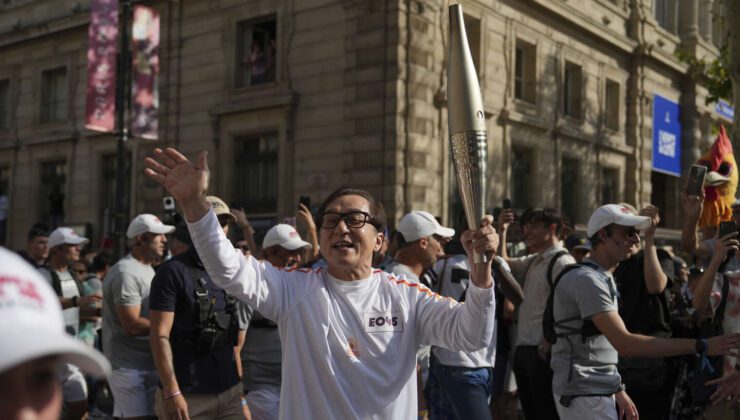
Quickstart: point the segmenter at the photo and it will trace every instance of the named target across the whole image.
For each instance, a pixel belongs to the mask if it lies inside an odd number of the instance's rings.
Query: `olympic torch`
[[[451,153],[459,190],[467,221],[471,229],[478,227],[485,213],[485,201],[487,185],[486,177],[487,169],[487,138],[483,105],[479,83],[467,40],[461,4],[449,6],[450,42],[449,50],[447,95],[448,101],[448,122]],[[487,263],[486,255],[475,253],[474,263]]]

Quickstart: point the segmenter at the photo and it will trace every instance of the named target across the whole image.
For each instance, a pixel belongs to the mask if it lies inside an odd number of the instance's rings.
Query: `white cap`
[[[428,237],[436,234],[443,237],[452,237],[455,233],[454,229],[441,226],[437,221],[430,213],[423,211],[414,211],[404,216],[399,223],[398,230],[403,236],[405,242],[412,242],[424,237]]]
[[[48,247],[52,248],[59,245],[66,244],[79,245],[88,243],[89,241],[87,238],[79,236],[75,231],[70,228],[66,227],[59,227],[52,232],[49,236],[48,241]]]
[[[591,215],[587,227],[587,234],[589,238],[608,225],[615,224],[622,226],[627,226],[634,227],[639,230],[648,228],[651,224],[650,218],[633,214],[631,210],[626,206],[613,204],[608,204],[600,207]]]
[[[63,362],[74,364],[88,374],[99,377],[107,375],[111,368],[109,362],[102,354],[69,335],[65,331],[65,325],[59,300],[48,283],[36,270],[17,255],[0,246],[0,317],[4,322],[0,323],[0,364],[0,373],[21,364],[38,358],[59,355]]]
[[[305,247],[313,248],[311,244],[302,240],[294,227],[286,224],[279,224],[272,227],[267,233],[263,241],[263,249],[273,246],[278,245],[288,250],[294,250]]]
[[[151,214],[140,214],[133,219],[130,223],[127,230],[127,238],[133,238],[144,233],[167,234],[171,233],[175,230],[174,226],[163,224],[159,218]]]

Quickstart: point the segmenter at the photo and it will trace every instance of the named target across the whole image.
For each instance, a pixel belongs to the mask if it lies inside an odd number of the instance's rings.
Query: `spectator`
[[[716,319],[722,319],[721,326],[725,334],[740,332],[740,303],[736,298],[740,293],[740,261],[737,254],[738,244],[737,231],[720,238],[715,238],[703,242],[702,246],[711,246],[712,252],[708,255],[709,263],[693,291],[692,305],[699,312],[707,311]],[[740,418],[740,407],[734,406],[729,407],[723,404],[707,406],[704,412],[705,416],[710,419],[719,418]],[[737,357],[726,355],[722,367],[723,375],[731,375],[734,368],[738,363]],[[725,299],[724,313],[718,313],[720,305],[723,299],[724,290],[728,290]],[[733,217],[736,213],[737,207],[733,206]]]
[[[242,364],[244,368],[243,384],[247,402],[254,420],[271,419],[276,419],[279,411],[281,379],[281,360],[282,350],[277,323],[264,317],[259,311],[254,311],[251,317],[245,343],[241,353]],[[313,247],[307,242],[303,241],[292,226],[284,224],[280,224],[271,228],[265,236],[262,247],[266,261],[276,267],[294,268],[300,265],[300,259],[304,249]]]
[[[549,345],[543,338],[542,327],[542,317],[553,280],[566,265],[575,263],[575,259],[560,245],[559,234],[563,219],[555,210],[548,208],[528,209],[522,216],[520,224],[527,246],[533,253],[522,257],[508,258],[506,247],[502,247],[502,257],[510,266],[515,278],[522,284],[524,299],[518,309],[518,316],[516,340],[513,363],[521,404],[526,418],[536,420],[557,418],[557,411],[553,400],[547,396],[552,395],[552,372],[548,364],[550,350]],[[502,243],[504,243],[509,225],[513,219],[513,212],[507,208],[501,214]]]
[[[315,222],[310,209],[300,202],[296,215],[296,220],[305,227],[306,233],[306,240],[312,246],[303,248],[304,252],[303,258],[304,264],[309,264],[315,262],[320,258],[317,232]]]
[[[5,419],[33,419],[46,420],[59,419],[62,409],[63,389],[58,380],[58,373],[67,364],[77,366],[88,375],[105,376],[110,370],[109,364],[102,355],[72,338],[65,332],[66,322],[54,292],[34,268],[18,256],[4,248],[0,248],[0,318],[6,321],[0,325],[0,378],[4,390],[0,395],[0,412]]]
[[[39,268],[39,272],[45,277],[59,298],[63,311],[67,332],[74,337],[78,336],[81,316],[94,315],[96,311],[88,305],[97,304],[101,300],[100,296],[83,296],[80,285],[75,275],[70,269],[70,265],[79,259],[80,246],[88,242],[87,238],[79,237],[72,229],[65,227],[59,227],[51,233],[48,240],[49,254],[48,265]],[[61,374],[66,412],[70,419],[83,418],[87,410],[87,388],[85,379],[77,366],[70,364],[64,364]]]
[[[188,249],[192,246],[192,242],[188,233],[186,224],[184,222],[176,226],[171,238],[170,247],[169,245],[171,256],[174,257],[188,251]]]
[[[147,174],[166,188],[182,206],[197,251],[214,282],[278,324],[283,348],[280,419],[293,419],[311,415],[323,418],[416,418],[416,348],[421,343],[429,343],[457,350],[475,351],[486,346],[492,338],[494,303],[490,264],[474,265],[465,305],[441,299],[422,285],[409,285],[371,267],[373,253],[379,251],[386,222],[382,205],[365,191],[348,188],[338,189],[322,202],[317,216],[322,252],[327,262],[327,270],[284,270],[239,254],[218,229],[216,218],[204,198],[209,176],[206,152],[200,153],[196,166],[174,149],[155,149],[156,160],[147,157]],[[462,239],[470,259],[475,251],[492,257],[499,242],[487,216],[477,231],[467,231]]]
[[[565,247],[577,263],[581,263],[583,259],[588,258],[591,249],[591,245],[587,238],[581,234],[573,233],[566,238],[564,242]]]
[[[83,296],[88,296],[95,295],[102,296],[102,279],[104,278],[112,263],[110,255],[101,252],[96,254],[87,274],[83,279],[81,284]],[[100,313],[96,313],[95,316],[90,316],[85,318],[81,318],[82,323],[80,329],[79,338],[86,343],[99,349],[102,348],[100,340],[100,331],[102,327],[102,318]]]
[[[235,218],[236,224],[242,231],[247,247],[251,254],[257,256],[261,255],[261,250],[257,246],[254,236],[256,232],[247,218],[243,208],[237,209],[232,206],[231,211]]]
[[[128,226],[127,233],[132,251],[112,266],[103,281],[103,294],[105,301],[103,307],[104,339],[103,348],[113,367],[109,382],[114,398],[114,416],[122,418],[150,417],[154,415],[154,395],[158,377],[147,338],[150,330],[149,307],[150,286],[155,273],[152,265],[161,259],[165,253],[167,240],[165,236],[174,230],[174,226],[164,225],[156,216],[149,214],[142,214],[135,217]]]
[[[700,357],[736,352],[740,342],[740,335],[729,335],[702,340],[650,337],[628,332],[617,310],[618,295],[612,274],[619,264],[630,256],[631,250],[639,240],[639,229],[650,229],[652,225],[650,217],[633,215],[626,207],[618,205],[606,205],[599,208],[591,215],[587,229],[592,245],[591,257],[581,265],[571,266],[555,279],[551,315],[557,338],[553,346],[551,365],[554,371],[553,390],[560,416],[564,419],[616,419],[625,417],[629,420],[638,418],[637,410],[624,388],[616,366],[618,355],[625,357],[659,357],[694,354]]]
[[[668,338],[672,336],[670,309],[669,305],[671,284],[674,277],[674,261],[666,251],[656,248],[655,239],[655,230],[660,221],[658,208],[649,204],[638,214],[649,218],[650,224],[644,231],[644,249],[640,251],[640,242],[635,242],[629,249],[629,258],[621,262],[614,271],[613,275],[621,300],[619,315],[623,320],[628,331],[648,336]],[[633,401],[641,416],[652,419],[667,419],[670,412],[670,407],[676,380],[674,365],[670,359],[630,357],[619,359],[619,372],[626,387],[630,392]]]
[[[250,247],[249,246],[246,240],[243,239],[239,239],[234,245],[234,247],[242,252],[243,255],[247,256],[251,255]]]
[[[48,227],[42,223],[35,223],[29,231],[26,249],[17,253],[30,264],[36,268],[38,268],[44,265],[49,253],[48,240]]]
[[[209,277],[195,249],[191,246],[160,266],[152,282],[149,303],[151,322],[149,340],[156,364],[160,382],[155,395],[155,411],[159,418],[243,419],[241,376],[239,348],[244,342],[245,315],[240,313],[236,299],[215,286]],[[223,215],[230,213],[224,202],[216,197],[210,196],[207,201]],[[176,235],[182,243],[192,244],[185,230]],[[227,236],[229,227],[228,222],[220,225]]]

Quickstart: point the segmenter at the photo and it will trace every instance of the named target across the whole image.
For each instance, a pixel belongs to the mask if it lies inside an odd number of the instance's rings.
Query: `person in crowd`
[[[491,419],[491,412],[488,402],[492,395],[494,383],[494,366],[497,360],[498,339],[501,338],[500,319],[503,314],[504,301],[506,297],[519,304],[523,298],[522,289],[511,274],[508,265],[498,255],[493,260],[494,279],[496,283],[496,325],[494,338],[487,347],[475,352],[453,351],[433,345],[431,351],[429,379],[424,390],[429,409],[430,419]],[[464,303],[470,280],[470,266],[458,234],[445,246],[446,256],[435,263],[433,270],[438,281],[432,289],[441,295]],[[467,223],[458,223],[459,231],[467,230]],[[498,371],[505,372],[505,363]],[[504,351],[504,361],[508,351]],[[503,380],[503,375],[499,375],[499,380]]]
[[[106,275],[112,264],[112,259],[110,255],[101,251],[95,255],[86,276],[83,278],[81,283],[83,296],[90,296],[95,295],[102,296],[102,280]],[[93,316],[81,319],[82,322],[80,328],[79,338],[86,343],[99,349],[101,348],[100,333],[102,326],[102,318],[100,313],[97,313]]]
[[[255,230],[249,221],[243,208],[239,209],[233,207],[232,205],[231,212],[235,216],[236,224],[242,232],[243,236],[243,241],[245,242],[247,250],[253,255],[257,256],[261,255],[261,250],[259,249],[255,240]],[[244,251],[242,247],[238,247]]]
[[[190,247],[191,242],[189,234],[187,230],[187,225],[184,223],[180,223],[175,226],[175,229],[172,234],[169,242],[169,248],[171,256],[174,257],[188,251]]]
[[[648,336],[668,338],[672,335],[670,308],[669,304],[671,283],[674,278],[674,262],[670,254],[661,249],[657,249],[655,241],[655,230],[660,221],[659,209],[649,204],[639,212],[640,216],[648,217],[650,224],[644,231],[644,247],[640,250],[640,242],[635,242],[629,249],[629,258],[621,262],[612,274],[622,301],[618,311],[628,331]],[[620,359],[618,367],[623,382],[630,391],[630,395],[641,416],[653,419],[667,419],[670,412],[670,406],[676,379],[674,366],[671,360],[656,358],[625,357]],[[623,205],[636,215],[634,207]]]
[[[304,227],[306,232],[306,241],[312,246],[303,248],[304,250],[303,260],[304,264],[309,264],[317,261],[320,257],[320,248],[318,240],[318,236],[315,222],[312,214],[309,208],[302,203],[299,203],[296,218],[300,225]]]
[[[385,268],[386,272],[394,274],[402,279],[408,280],[416,284],[421,283],[428,286],[430,281],[422,283],[421,279],[440,257],[444,256],[443,247],[443,242],[455,235],[454,229],[441,226],[434,216],[425,211],[414,211],[407,214],[400,220],[396,237],[397,247],[394,261]],[[426,401],[422,393],[428,377],[429,369],[430,345],[422,345],[417,352],[417,359],[419,366],[419,385],[418,390],[419,412],[425,414],[428,410]]]
[[[404,216],[399,222],[397,235],[398,247],[393,262],[385,268],[387,272],[402,276],[417,283],[425,270],[431,268],[438,259],[444,255],[442,244],[443,238],[451,238],[456,233],[453,229],[441,226],[430,213],[423,211],[414,211]]]
[[[548,336],[556,341],[552,347],[553,391],[560,417],[564,419],[637,419],[640,415],[626,391],[617,368],[618,357],[660,357],[695,354],[700,356],[736,353],[740,344],[740,335],[736,334],[714,337],[707,340],[653,337],[630,333],[618,313],[618,294],[613,273],[620,263],[628,259],[639,240],[639,229],[651,229],[655,221],[649,217],[636,215],[622,205],[609,204],[600,207],[590,217],[587,228],[592,246],[591,257],[582,264],[570,267],[556,278],[553,288],[552,305],[546,316],[552,322],[545,322],[546,332],[552,327]]]
[[[181,231],[179,238],[188,248],[160,266],[152,282],[149,303],[151,325],[149,339],[160,382],[155,398],[155,411],[159,419],[223,419],[244,420],[240,377],[242,373],[238,349],[244,341],[246,317],[240,309],[235,298],[226,294],[211,281],[186,231]],[[210,195],[207,199],[214,209],[219,208],[221,229],[228,235],[230,213],[223,200]]]
[[[390,232],[386,229],[383,235],[383,242],[379,251],[375,253],[373,257],[372,266],[380,269],[386,271],[387,267],[391,265],[394,260],[392,255],[389,252],[390,245],[391,239]]]
[[[49,253],[48,240],[49,233],[48,226],[42,223],[35,223],[29,231],[26,248],[18,252],[21,257],[36,268],[42,267],[45,263]]]
[[[155,158],[146,158],[146,174],[166,188],[183,209],[195,247],[211,279],[217,284],[278,324],[283,352],[280,412],[280,419],[303,418],[309,413],[316,418],[417,418],[416,393],[416,349],[420,343],[429,343],[456,350],[476,351],[488,345],[492,338],[495,305],[489,263],[473,264],[465,305],[439,297],[424,286],[399,280],[381,271],[374,271],[371,265],[373,253],[380,249],[386,221],[382,205],[364,190],[341,187],[328,196],[319,207],[317,216],[320,246],[328,267],[324,270],[286,270],[239,254],[218,227],[217,219],[205,198],[209,175],[206,152],[201,152],[195,165],[175,149],[155,149]],[[493,257],[499,238],[491,225],[491,217],[481,220],[481,228],[463,233],[463,244],[470,259],[475,251]]]
[[[48,264],[38,270],[52,287],[59,299],[63,312],[67,333],[76,338],[79,332],[81,316],[96,316],[96,310],[90,305],[97,305],[101,300],[100,295],[83,296],[80,284],[70,268],[71,264],[79,260],[80,246],[88,243],[88,239],[77,235],[73,230],[67,227],[61,227],[54,230],[49,236],[48,241],[49,253]],[[63,388],[65,408],[68,418],[73,419],[83,418],[88,408],[87,404],[88,394],[87,386],[84,376],[76,365],[65,363],[60,374]]]
[[[576,233],[572,233],[565,239],[564,243],[565,247],[573,257],[578,264],[584,260],[582,259],[588,258],[591,249],[591,245],[587,238],[584,235]]]
[[[527,247],[532,253],[523,257],[509,258],[505,247],[501,247],[501,256],[510,266],[515,278],[523,285],[524,299],[518,308],[516,343],[513,362],[513,368],[516,378],[520,400],[526,418],[537,420],[558,418],[554,401],[547,396],[552,395],[552,372],[549,366],[549,344],[544,340],[542,330],[542,319],[546,301],[554,279],[566,265],[575,263],[575,259],[560,245],[559,234],[562,223],[562,216],[552,208],[537,208],[527,210],[522,214],[520,224]],[[500,230],[504,244],[509,225],[514,219],[513,212],[509,209],[504,209],[501,214]]]
[[[0,377],[3,391],[0,395],[0,411],[3,419],[22,419],[57,420],[64,409],[64,418],[70,418],[70,411],[63,406],[63,387],[59,381],[58,371],[65,369],[64,365],[78,366],[83,373],[103,378],[110,370],[110,365],[103,355],[76,340],[65,332],[67,325],[55,292],[35,268],[13,252],[0,247],[0,318],[6,321],[0,324]]]
[[[702,245],[712,246],[709,256],[709,263],[693,291],[692,305],[698,311],[706,311],[714,317],[718,317],[722,301],[725,300],[724,311],[721,315],[722,323],[722,329],[725,334],[740,332],[740,303],[735,297],[740,295],[740,260],[737,255],[738,245],[737,231],[721,237],[702,242]],[[740,418],[740,409],[737,405],[729,407],[725,405],[713,405],[707,407],[704,413],[707,419]],[[737,357],[728,354],[724,359],[722,370],[724,375],[730,375],[738,363]],[[736,213],[737,207],[733,205],[733,217]],[[727,296],[722,296],[727,290]]]
[[[243,253],[243,255],[247,256],[251,255],[250,247],[249,246],[248,242],[244,239],[239,239],[234,243],[234,247],[239,250]]]
[[[241,352],[242,366],[244,367],[243,388],[246,395],[246,400],[254,420],[278,419],[280,398],[282,349],[277,323],[265,317],[259,311],[254,311],[250,318],[247,337]],[[279,224],[271,228],[264,238],[262,248],[265,255],[265,261],[279,268],[295,268],[299,266],[305,249],[313,247],[310,243],[303,241],[292,226],[285,224]]]
[[[150,286],[155,273],[152,265],[161,260],[165,253],[167,240],[165,235],[174,232],[174,226],[166,225],[158,218],[151,214],[140,214],[130,222],[126,232],[131,249],[130,253],[113,265],[103,280],[103,294],[104,298],[103,313],[103,348],[113,367],[109,382],[114,399],[114,416],[124,419],[137,418],[152,418],[154,414],[154,395],[158,378],[148,340],[150,329],[149,308]]]
[[[717,226],[703,228],[704,240],[700,242],[697,233],[700,218],[703,210],[705,196],[703,191],[701,196],[689,195],[683,192],[681,201],[684,214],[682,229],[681,244],[684,252],[694,255],[707,262],[711,259],[714,244],[713,235],[707,235],[717,231]],[[740,226],[740,200],[736,200],[731,206],[732,214],[732,220]]]

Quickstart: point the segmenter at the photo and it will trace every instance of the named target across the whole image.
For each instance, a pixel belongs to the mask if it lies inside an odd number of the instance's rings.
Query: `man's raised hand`
[[[180,205],[187,220],[191,222],[197,221],[207,213],[210,206],[205,199],[209,180],[209,174],[206,151],[201,152],[198,157],[198,162],[196,166],[182,154],[173,148],[162,149],[156,148],[154,152],[154,158],[148,157],[144,160],[147,166],[144,173],[165,187]]]

